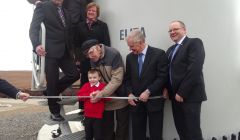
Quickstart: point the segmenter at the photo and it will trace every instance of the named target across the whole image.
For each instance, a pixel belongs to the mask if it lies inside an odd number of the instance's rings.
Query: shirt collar
[[[186,35],[182,37],[180,41],[177,42],[177,44],[182,44],[183,41],[186,37]]]
[[[99,81],[98,83],[94,85],[90,84],[90,87],[97,86],[95,87],[99,87],[100,83]]]
[[[96,19],[92,20],[86,19],[86,23],[89,24],[87,23],[91,23],[91,24],[97,21]]]
[[[141,53],[145,56],[148,48],[148,46],[149,45],[145,44],[145,48],[144,49]]]

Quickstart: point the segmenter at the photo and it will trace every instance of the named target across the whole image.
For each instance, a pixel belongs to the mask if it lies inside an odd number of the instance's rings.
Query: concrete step
[[[81,122],[83,122],[82,121],[84,117],[79,115],[78,114],[80,110],[78,109],[67,113],[63,113],[65,112],[63,108],[62,107],[61,113],[65,115],[62,116],[65,118],[65,121],[58,122],[56,121],[52,121],[50,118],[50,117],[46,119],[46,123],[45,124],[39,131],[38,136],[38,140],[48,140],[53,139],[53,136],[54,134],[59,137],[54,138],[54,139],[73,140],[77,139],[79,140],[84,139],[84,133],[83,135],[84,128]],[[57,131],[60,127],[61,133],[57,133],[60,131]]]
[[[85,140],[85,134],[84,130],[82,131],[80,131],[67,135],[56,138],[53,139],[55,140]]]

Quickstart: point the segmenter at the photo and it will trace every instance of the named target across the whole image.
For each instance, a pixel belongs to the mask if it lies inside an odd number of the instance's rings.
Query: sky
[[[1,19],[0,24],[0,39],[1,43],[0,48],[0,71],[11,70],[31,70],[32,66],[31,61],[32,57],[32,46],[29,37],[28,33],[30,25],[34,7],[25,0],[26,1],[20,0],[5,0],[1,2],[0,15]]]

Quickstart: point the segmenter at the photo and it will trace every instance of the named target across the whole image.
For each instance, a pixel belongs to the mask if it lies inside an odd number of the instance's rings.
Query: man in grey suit
[[[162,95],[162,92],[167,80],[167,71],[168,73],[167,64],[167,58],[165,53],[163,50],[156,48],[150,46],[145,43],[145,38],[140,30],[133,30],[128,36],[126,40],[130,50],[131,50],[131,53],[127,55],[126,62],[126,85],[129,97],[139,97],[139,100],[135,100],[131,99],[128,100],[131,109],[132,125],[132,130],[133,140],[146,140],[146,131],[147,117],[149,123],[150,139],[153,140],[162,140],[163,116],[164,98],[153,99],[149,99],[149,97],[160,96]]]
[[[172,108],[175,125],[180,138],[180,140],[202,140],[202,134],[200,126],[200,116],[202,100],[203,101],[207,100],[202,69],[203,69],[205,54],[203,45],[202,41],[198,38],[188,38],[186,34],[186,29],[185,24],[181,21],[172,21],[169,26],[169,31],[170,37],[176,44],[172,46],[167,50],[167,54],[169,62],[169,75],[168,90],[169,96],[172,101]]]
[[[62,6],[63,0],[51,0],[46,2],[40,3],[36,7],[33,17],[30,29],[30,32],[29,32],[33,47],[33,51],[37,53],[40,56],[45,56],[45,68],[47,84],[47,89],[43,94],[50,96],[57,96],[74,82],[79,79],[79,75],[76,67],[73,60],[73,56],[71,44],[71,20],[69,15],[67,11]],[[61,121],[65,119],[60,115],[60,106],[57,102],[57,99],[48,99],[48,103],[51,114],[51,119],[55,121]],[[45,50],[40,41],[39,38],[40,25],[42,21],[46,28],[46,43]],[[59,78],[59,67],[65,75],[60,79]]]

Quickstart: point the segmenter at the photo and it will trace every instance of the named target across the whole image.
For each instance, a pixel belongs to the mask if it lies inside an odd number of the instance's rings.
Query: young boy
[[[101,75],[99,70],[95,69],[90,69],[88,72],[88,78],[89,82],[85,83],[82,88],[78,91],[79,100],[84,102],[84,114],[85,118],[84,123],[86,136],[86,140],[94,140],[103,140],[103,120],[102,120],[104,108],[104,102],[109,99],[102,99],[95,103],[91,103],[90,98],[81,98],[81,96],[94,96],[94,92],[100,90],[102,90],[105,86],[105,84],[99,82],[101,78]]]

